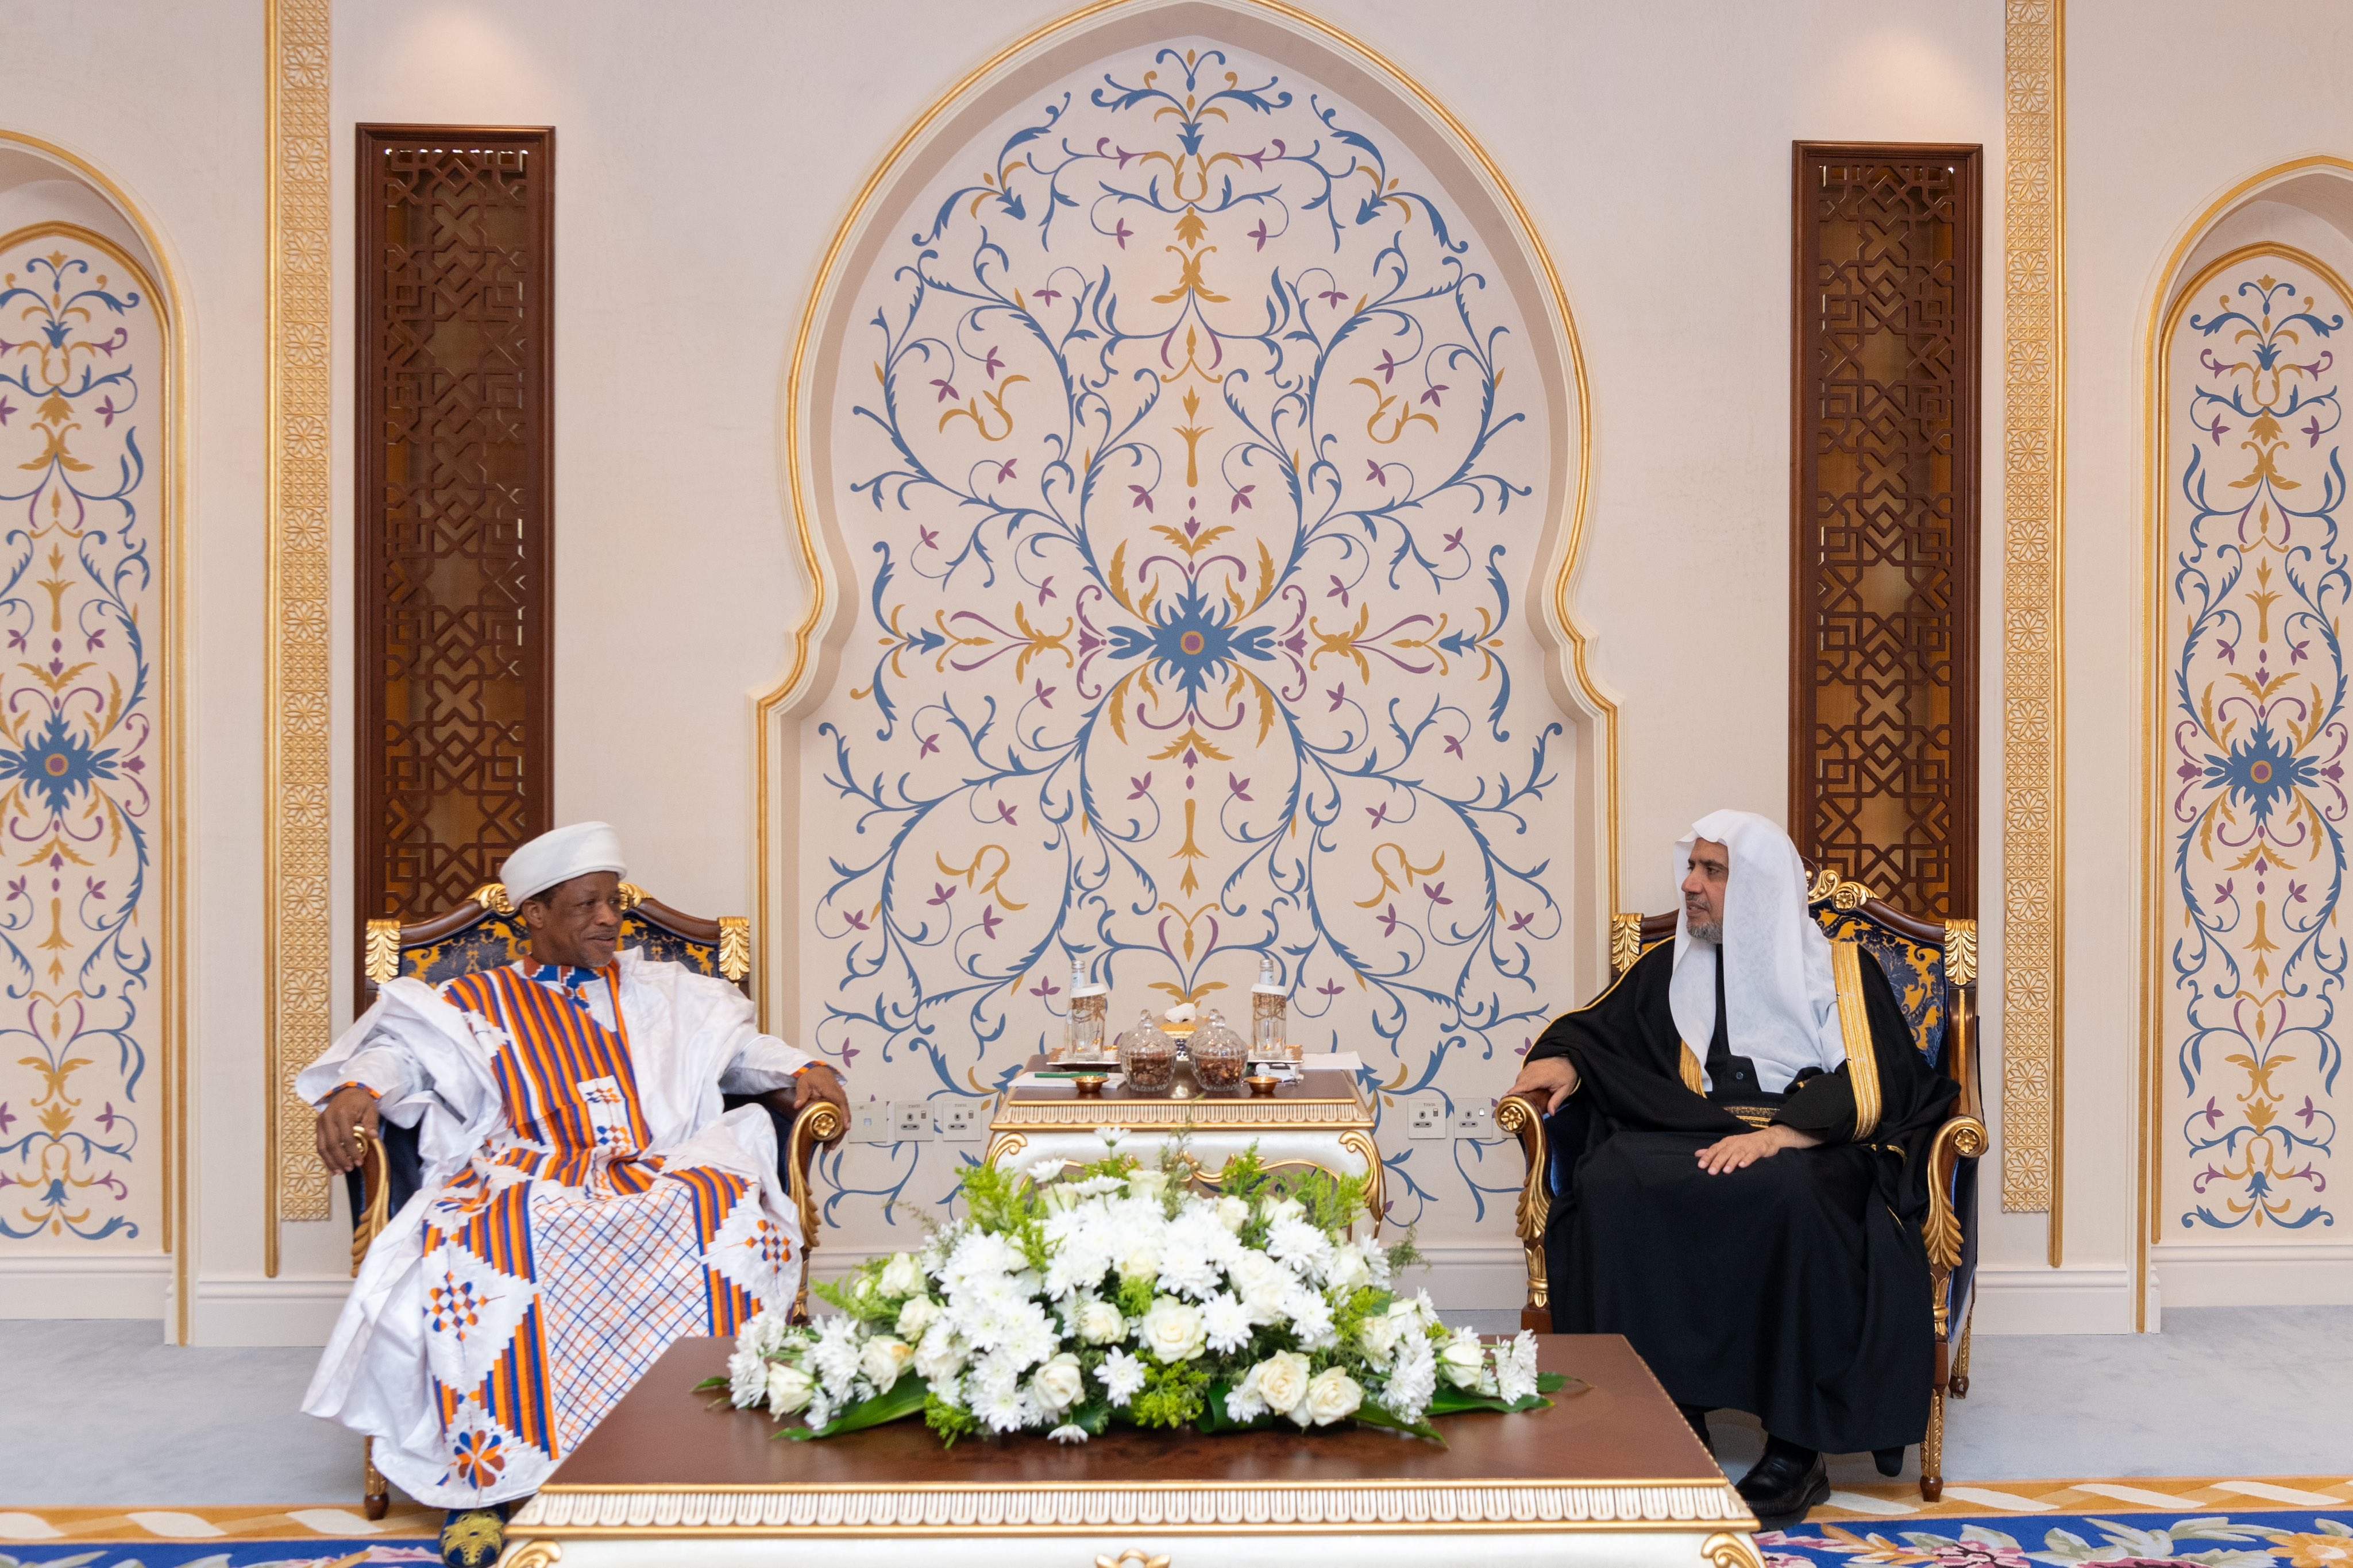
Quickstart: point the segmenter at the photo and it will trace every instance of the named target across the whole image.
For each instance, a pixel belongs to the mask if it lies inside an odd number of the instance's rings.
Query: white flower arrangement
[[[1252,1150],[1228,1163],[1218,1197],[1194,1194],[1180,1178],[1174,1150],[1158,1170],[1117,1154],[1084,1167],[1056,1161],[1025,1173],[977,1167],[963,1182],[967,1216],[935,1229],[920,1250],[872,1261],[818,1293],[839,1311],[805,1326],[765,1311],[744,1330],[720,1387],[737,1408],[764,1408],[795,1437],[829,1436],[921,1414],[947,1444],[966,1434],[1037,1431],[1066,1444],[1101,1435],[1112,1423],[1219,1432],[1284,1422],[1302,1429],[1356,1420],[1439,1440],[1430,1417],[1467,1411],[1535,1409],[1568,1380],[1537,1372],[1532,1333],[1492,1344],[1440,1322],[1425,1291],[1409,1300],[1391,1289],[1396,1269],[1413,1259],[1409,1242],[1387,1250],[1351,1231],[1364,1213],[1364,1181],[1314,1171],[1278,1188]]]

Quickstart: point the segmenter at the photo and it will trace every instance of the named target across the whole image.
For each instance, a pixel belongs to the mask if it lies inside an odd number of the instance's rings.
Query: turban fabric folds
[[[605,871],[627,875],[617,832],[605,822],[586,822],[557,828],[533,838],[514,850],[501,866],[501,877],[512,902],[519,908],[523,901],[573,878]]]

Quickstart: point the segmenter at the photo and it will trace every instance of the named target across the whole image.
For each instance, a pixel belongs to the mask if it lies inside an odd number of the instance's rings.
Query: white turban
[[[510,900],[518,909],[524,900],[574,878],[597,872],[627,873],[617,832],[604,822],[586,822],[557,828],[533,838],[514,850],[501,866],[501,876]]]
[[[1691,851],[1697,838],[1726,845],[1729,862],[1723,915],[1722,963],[1730,1051],[1753,1060],[1763,1089],[1780,1093],[1805,1068],[1833,1070],[1846,1059],[1829,941],[1807,907],[1809,879],[1795,845],[1774,823],[1755,814],[1723,810],[1701,818],[1675,847],[1677,885],[1689,874]],[[1679,904],[1670,1011],[1684,1041],[1704,1062],[1715,1030],[1715,964],[1689,930]]]

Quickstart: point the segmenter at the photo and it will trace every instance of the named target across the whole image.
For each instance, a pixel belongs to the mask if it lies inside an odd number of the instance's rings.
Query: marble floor
[[[2169,1310],[2159,1336],[1981,1337],[1975,1342],[1972,1394],[1950,1409],[1946,1472],[1952,1482],[2077,1478],[2353,1475],[2353,1308]],[[12,1437],[0,1451],[0,1506],[347,1504],[356,1499],[362,1454],[358,1438],[296,1410],[317,1353],[306,1349],[180,1349],[163,1346],[150,1321],[0,1321],[0,1384]],[[1722,1415],[1715,1422],[1720,1458],[1736,1477],[1762,1447],[1753,1421]],[[1832,1476],[1842,1486],[1878,1479],[1867,1455],[1839,1460]],[[1498,1314],[1482,1330],[1507,1329],[1510,1314]]]

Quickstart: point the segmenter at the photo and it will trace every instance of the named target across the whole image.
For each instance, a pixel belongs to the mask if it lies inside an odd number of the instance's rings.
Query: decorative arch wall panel
[[[1546,1019],[1577,1000],[1578,943],[1599,949],[1593,751],[1548,623],[1580,466],[1572,374],[1525,258],[1498,257],[1492,194],[1447,186],[1421,154],[1436,128],[1385,120],[1273,49],[1174,27],[1138,40],[1134,27],[1085,60],[1008,89],[879,208],[881,237],[836,295],[812,467],[833,559],[850,569],[834,626],[837,669],[802,710],[787,791],[799,1033],[851,1071],[857,1093],[901,1101],[992,1095],[1060,1026],[1073,965],[1112,986],[1114,1029],[1181,998],[1241,1014],[1265,953],[1291,989],[1294,1038],[1360,1054],[1384,1100],[1437,1089],[1459,1106],[1493,1100]],[[1446,1240],[1507,1240],[1517,1161],[1502,1144],[1407,1142],[1394,1115],[1382,1135],[1391,1219]],[[828,1219],[882,1246],[952,1191],[960,1149],[908,1142],[829,1156]]]
[[[168,331],[157,287],[113,242],[71,224],[42,224],[0,237],[0,1252],[159,1251],[168,1246],[162,881],[166,772],[163,670],[169,443]]]
[[[2158,344],[2164,684],[2159,710],[2162,1033],[2157,1121],[2157,1238],[2179,1242],[2333,1240],[2343,1058],[2339,1018],[2348,951],[2338,914],[2346,867],[2348,707],[2341,623],[2353,579],[2339,520],[2346,489],[2338,356],[2353,310],[2344,282],[2317,259],[2279,245],[2255,245],[2221,258],[2182,291]]]

